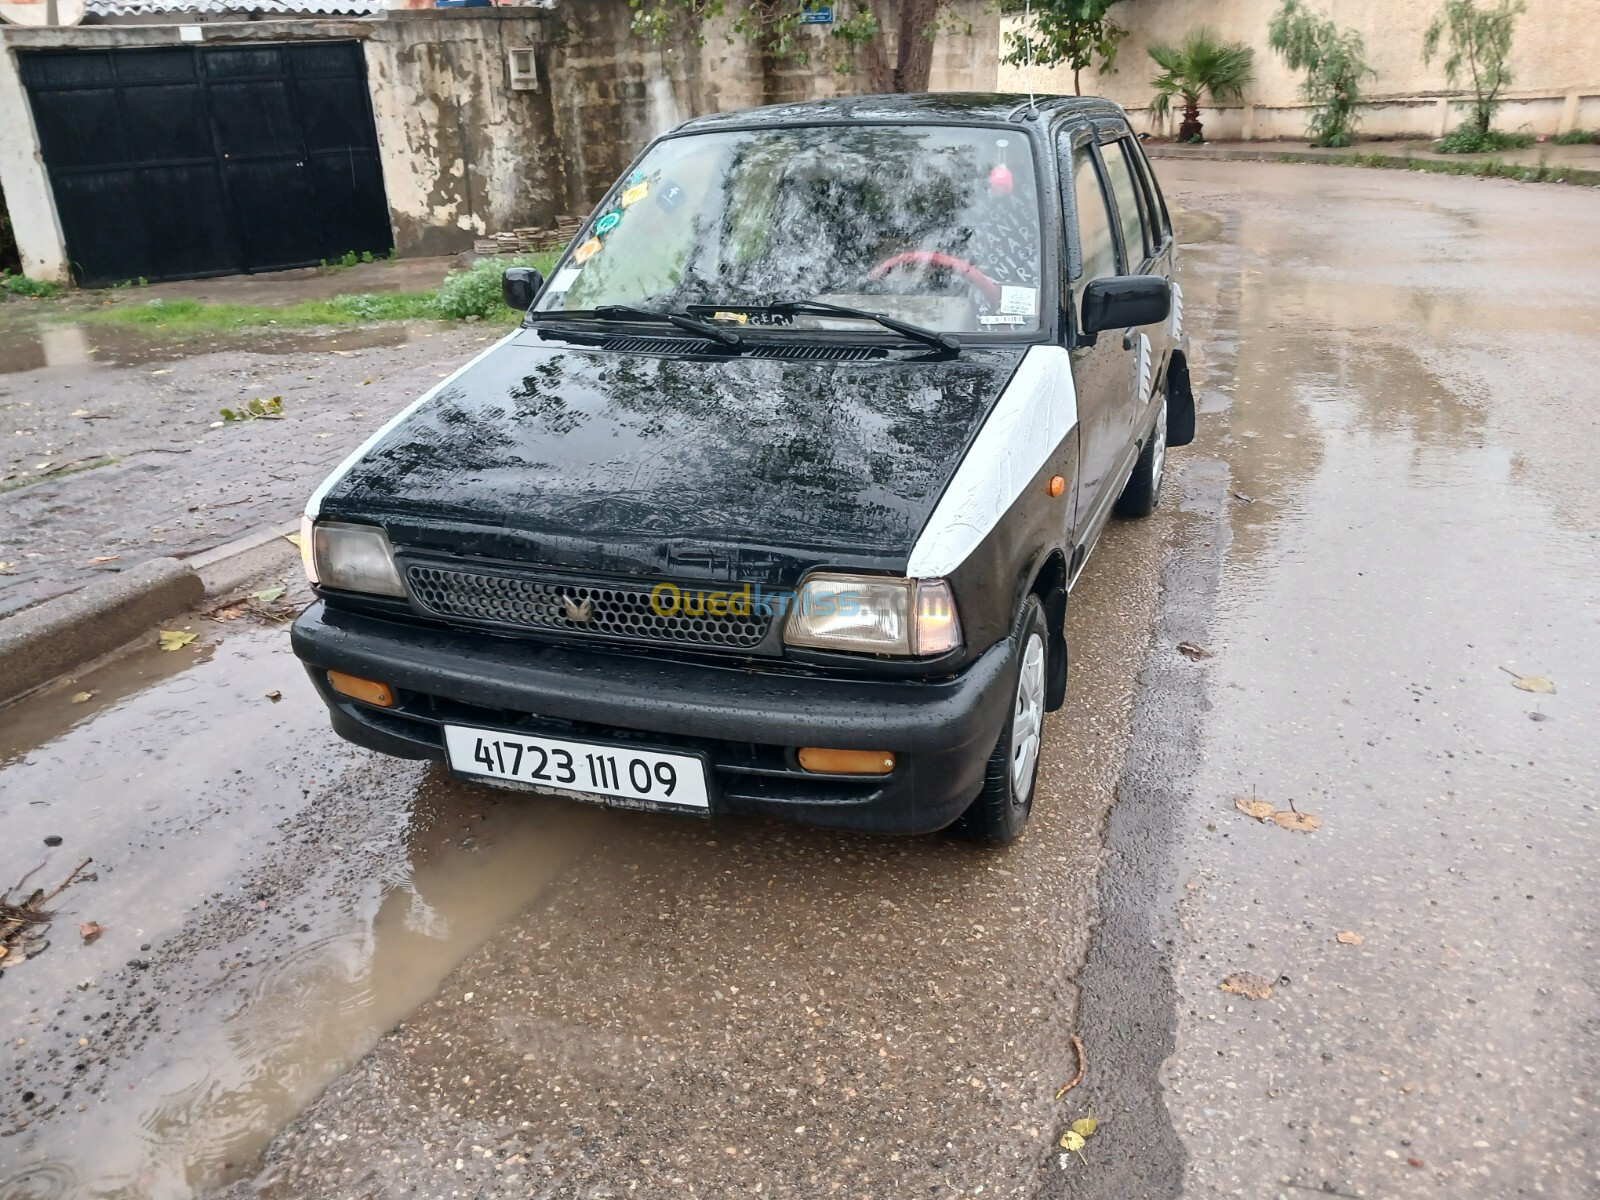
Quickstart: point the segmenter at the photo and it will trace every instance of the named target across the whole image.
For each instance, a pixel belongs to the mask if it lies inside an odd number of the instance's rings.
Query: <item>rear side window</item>
[[[1125,141],[1119,141],[1102,146],[1108,179],[1115,200],[1129,272],[1135,271],[1153,251],[1153,245],[1146,242],[1140,192],[1134,176]]]
[[[1097,167],[1087,147],[1081,147],[1073,152],[1073,181],[1082,269],[1078,278],[1085,283],[1096,278],[1119,274],[1110,216]]]
[[[1147,157],[1137,142],[1128,142],[1129,156],[1145,185],[1145,192],[1148,202],[1147,220],[1154,244],[1152,252],[1163,244],[1171,234],[1171,225],[1160,189]]]

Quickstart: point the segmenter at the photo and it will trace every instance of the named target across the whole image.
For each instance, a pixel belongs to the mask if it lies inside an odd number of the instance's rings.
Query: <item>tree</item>
[[[1441,40],[1447,41],[1449,52],[1442,65],[1452,88],[1459,89],[1464,80],[1471,93],[1469,126],[1471,136],[1464,140],[1477,144],[1456,147],[1462,149],[1492,148],[1495,140],[1491,135],[1492,118],[1502,102],[1505,88],[1513,81],[1508,62],[1516,17],[1524,11],[1524,0],[1501,0],[1497,7],[1479,7],[1474,0],[1447,0],[1424,34],[1423,63],[1430,63],[1439,51]]]
[[[1300,91],[1314,109],[1307,129],[1313,146],[1342,147],[1350,144],[1357,119],[1355,108],[1360,102],[1362,81],[1377,74],[1366,65],[1363,38],[1354,30],[1341,31],[1332,19],[1319,17],[1296,0],[1285,0],[1269,24],[1269,46],[1283,56],[1289,68],[1306,72]]]
[[[1182,97],[1183,117],[1176,137],[1179,142],[1201,142],[1204,136],[1198,111],[1203,97],[1208,97],[1213,105],[1242,100],[1244,87],[1253,81],[1253,50],[1241,42],[1221,43],[1208,29],[1201,27],[1191,32],[1179,46],[1162,43],[1149,45],[1147,53],[1163,72],[1150,81],[1157,92],[1150,106],[1150,113],[1160,121],[1169,116],[1173,97]]]
[[[926,91],[931,71],[934,39],[942,27],[957,28],[945,19],[943,0],[833,0],[834,20],[829,26],[836,68],[843,72],[856,51],[865,55],[871,89],[878,93]],[[808,62],[810,40],[801,38],[802,15],[817,6],[807,0],[733,0],[732,31],[753,41],[769,62]],[[698,23],[724,16],[730,9],[729,0],[630,0],[634,32],[663,41],[679,21]],[[892,32],[895,44],[892,54],[888,42]]]
[[[1005,0],[1003,11],[1014,13],[1031,10],[1031,27],[1006,33],[1010,48],[1003,61],[1017,66],[1032,62],[1046,67],[1066,62],[1072,69],[1075,94],[1081,94],[1081,70],[1093,66],[1102,73],[1114,64],[1119,43],[1128,33],[1108,17],[1107,12],[1118,0],[1040,0],[1036,3],[1019,0]]]

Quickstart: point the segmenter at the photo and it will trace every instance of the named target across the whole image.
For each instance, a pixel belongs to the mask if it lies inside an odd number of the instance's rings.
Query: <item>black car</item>
[[[777,815],[844,829],[913,833],[955,826],[976,840],[1001,845],[1021,833],[1033,797],[1043,713],[1062,704],[1069,660],[1062,630],[1068,593],[1110,515],[1146,516],[1158,502],[1166,447],[1190,442],[1194,428],[1171,223],[1152,171],[1120,108],[1101,99],[931,95],[850,98],[695,119],[652,142],[599,206],[547,280],[526,267],[505,272],[506,301],[527,312],[518,329],[404,410],[344,463],[307,503],[304,549],[319,599],[294,625],[293,642],[344,738],[396,756],[443,759],[460,775],[626,806]]]

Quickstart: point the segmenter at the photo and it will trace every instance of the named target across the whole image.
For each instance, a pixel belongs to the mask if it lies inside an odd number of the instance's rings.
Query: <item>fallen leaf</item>
[[[1549,719],[1548,715],[1542,712],[1535,711],[1528,714],[1530,720],[1537,722],[1545,721]],[[0,564],[1,567],[5,564]]]
[[[9,953],[9,949],[0,944],[0,959],[5,958]]]
[[[265,694],[266,698],[275,703],[281,701],[282,695],[280,690],[275,689]]]
[[[96,564],[115,561],[119,560],[121,556],[118,554],[116,555],[111,555],[94,557],[88,560],[91,564]]]
[[[1524,691],[1543,694],[1553,694],[1556,690],[1553,681],[1547,677],[1541,676],[1513,676],[1513,686]]]
[[[1358,946],[1363,945],[1365,940],[1362,934],[1352,931],[1339,931],[1336,935],[1337,941],[1342,944]]]
[[[1191,642],[1185,641],[1177,644],[1177,650],[1186,657],[1192,660],[1206,659],[1214,656],[1214,652]]]
[[[1094,1135],[1098,1127],[1098,1120],[1091,1116],[1072,1122],[1071,1128],[1073,1132],[1086,1139]]]
[[[1077,1153],[1081,1160],[1087,1165],[1087,1161],[1082,1151],[1085,1145],[1085,1137],[1073,1130],[1069,1129],[1061,1135],[1058,1144],[1061,1148],[1069,1152]]]
[[[168,368],[169,369],[159,369],[149,372],[153,375],[159,376],[172,373],[172,369]]]
[[[76,704],[86,703],[94,697],[96,693],[93,691],[81,691],[72,695],[71,699],[71,703]]]
[[[1321,826],[1321,819],[1315,815],[1289,810],[1280,810],[1272,813],[1269,819],[1281,828],[1288,830],[1309,833]]]
[[[158,637],[159,645],[162,650],[173,651],[180,649],[196,640],[197,634],[187,631],[160,630]]]
[[[244,609],[242,605],[233,605],[220,608],[208,614],[212,619],[220,621],[231,621],[243,615]]]
[[[1226,977],[1219,986],[1222,991],[1254,1000],[1267,1000],[1274,994],[1272,984],[1263,977],[1247,972],[1234,972]]]
[[[95,922],[91,921],[79,924],[79,934],[83,941],[87,943],[94,941],[105,931],[105,927]]]
[[[251,593],[251,597],[261,603],[272,603],[284,596],[286,588],[279,586]]]
[[[303,540],[300,534],[291,533],[284,535],[285,539],[298,548],[303,550]]]
[[[51,466],[53,461],[48,460],[35,464],[35,470],[43,470]]]
[[[1417,1157],[1411,1157],[1406,1160],[1408,1166],[1415,1168],[1421,1168],[1425,1166],[1424,1160]]]
[[[1235,798],[1234,805],[1237,810],[1259,821],[1265,821],[1273,817],[1277,811],[1275,806],[1269,802],[1247,797],[1241,796]]]
[[[73,410],[70,414],[71,416],[81,418],[88,415],[88,410],[79,408],[81,409]]]
[[[1238,491],[1233,491],[1232,494],[1234,498],[1245,504],[1251,504],[1255,502],[1255,498]]]
[[[371,384],[372,380],[371,376],[367,376],[362,382],[361,386],[366,386]]]

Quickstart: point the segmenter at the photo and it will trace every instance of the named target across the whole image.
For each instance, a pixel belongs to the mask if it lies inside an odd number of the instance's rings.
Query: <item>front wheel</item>
[[[1116,515],[1128,518],[1141,518],[1151,515],[1159,502],[1167,443],[1167,404],[1164,398],[1158,402],[1156,421],[1129,479],[1115,506]]]
[[[982,791],[956,823],[955,830],[960,836],[983,845],[999,847],[1020,838],[1029,817],[1037,780],[1045,705],[1049,641],[1044,611],[1037,597],[1030,595],[1018,619],[1019,634],[1015,656],[1017,671],[1012,712],[988,761]]]

